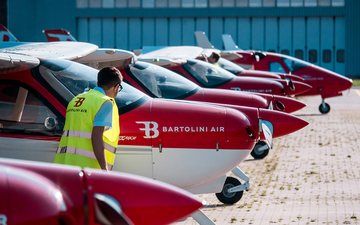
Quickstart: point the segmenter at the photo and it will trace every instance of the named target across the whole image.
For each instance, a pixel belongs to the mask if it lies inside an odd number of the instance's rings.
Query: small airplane
[[[242,66],[252,69],[257,70],[291,74],[299,76],[305,80],[303,81],[313,87],[310,90],[298,96],[302,96],[321,95],[322,101],[319,107],[319,111],[323,114],[329,113],[330,109],[330,105],[324,101],[327,98],[341,96],[343,92],[351,88],[352,84],[352,80],[332,71],[323,68],[296,58],[284,54],[251,50],[241,50],[234,42],[230,35],[224,34],[223,39],[225,50],[220,54],[226,59],[228,59]]]
[[[114,170],[136,174],[167,182],[196,194],[201,193],[216,193],[219,200],[226,204],[233,204],[240,200],[244,191],[249,188],[249,178],[236,166],[249,155],[259,137],[259,123],[254,124],[242,113],[234,109],[215,106],[178,102],[162,99],[153,99],[124,82],[122,91],[116,99],[120,113],[121,135]],[[96,85],[97,70],[72,61],[57,59],[55,55],[62,55],[68,46],[80,45],[76,55],[81,55],[80,50],[86,52],[88,48],[93,48],[93,44],[74,42],[52,42],[52,46],[60,52],[51,51],[54,59],[42,59],[24,54],[28,52],[41,55],[49,49],[41,42],[37,48],[35,44],[29,45],[24,44],[15,46],[16,52],[11,48],[1,49],[0,58],[0,116],[0,156],[2,157],[51,162],[54,157],[64,122],[66,107],[69,101],[76,95]],[[225,176],[230,170],[238,177],[247,179],[244,184],[232,177]]]
[[[283,136],[301,129],[305,124],[296,119],[292,116],[284,113],[265,109],[259,106],[247,107],[246,103],[237,96],[243,93],[226,90],[221,90],[202,88],[183,77],[171,71],[156,65],[140,61],[134,59],[132,64],[127,65],[123,68],[119,68],[123,75],[125,81],[139,90],[147,94],[156,98],[177,99],[207,103],[233,108],[245,114],[251,120],[253,124],[260,123],[264,121],[270,122],[273,129],[271,133],[273,138]],[[250,154],[256,159],[262,159],[267,155],[272,145],[270,141],[266,140],[266,136],[262,136]],[[124,51],[131,58],[133,54],[130,52]]]
[[[245,106],[263,108],[273,108],[276,110],[283,111],[289,113],[299,110],[306,105],[293,99],[282,96],[259,93],[255,93],[239,92],[242,94],[231,94],[237,96],[236,103]],[[128,51],[116,49],[106,49],[100,48],[84,58],[81,59],[80,63],[96,68],[101,68],[105,65],[114,65],[121,68],[125,68],[127,65],[135,63],[136,56],[126,57],[127,54],[134,54]],[[49,42],[58,41],[77,41],[70,33],[70,32],[64,29],[44,29],[43,32]],[[210,96],[211,92],[216,93],[219,99],[226,100],[220,103],[230,104],[234,101],[228,101],[230,97],[221,95],[220,92],[213,89],[205,89],[194,83],[195,82],[187,81],[187,82],[180,78],[176,78],[179,82],[183,82],[184,86],[181,87],[190,89],[180,95],[184,94],[185,100],[186,99],[185,95],[189,95],[190,92],[194,92],[194,90],[189,90],[193,87],[201,88],[207,92],[205,95]],[[148,94],[153,97],[159,97],[157,94],[148,92]],[[193,52],[199,52],[200,48],[195,48]],[[229,95],[231,92],[221,92]],[[258,96],[265,98],[267,102],[260,98]],[[124,58],[128,60],[116,60]],[[113,60],[109,57],[117,59]],[[116,56],[113,55],[115,51]],[[197,100],[198,99],[190,99],[192,100]],[[103,54],[97,54],[99,52]],[[179,96],[175,97],[179,99]],[[104,54],[110,52],[109,54]]]
[[[264,79],[253,76],[249,73],[245,74],[245,76],[237,76],[233,70],[227,71],[228,67],[224,65],[226,59],[220,59],[215,63],[208,63],[207,61],[216,50],[212,49],[205,49],[194,46],[167,46],[141,55],[138,57],[142,60],[158,64],[170,69],[175,70],[187,78],[192,80],[196,80],[204,86],[213,87],[223,89],[229,89],[238,90],[242,90],[254,92],[277,94],[278,95],[293,96],[305,92],[311,88],[310,86],[302,82],[296,81],[292,81],[291,79],[271,78]],[[270,91],[263,91],[267,89],[256,88],[257,84],[260,87],[265,87],[269,82],[279,82],[284,88],[282,92],[271,91],[271,86],[268,86]],[[170,59],[184,59],[182,62],[178,62],[178,66],[173,60],[170,64]],[[230,86],[235,84],[239,84],[238,89]],[[253,89],[240,89],[247,86]],[[230,61],[226,63],[229,65]],[[249,81],[246,84],[245,81]]]
[[[202,88],[185,78],[175,73],[156,65],[152,65],[146,62],[137,61],[134,53],[128,51],[115,49],[118,52],[123,51],[123,55],[116,56],[116,58],[121,58],[132,63],[120,63],[123,67],[118,67],[124,76],[124,80],[136,88],[153,97],[160,98],[176,99],[216,103],[218,105],[235,108],[246,114],[250,118],[257,119],[252,122],[259,123],[258,118],[269,121],[275,128],[274,138],[288,134],[302,128],[303,124],[295,121],[293,123],[300,126],[294,126],[290,125],[292,120],[291,118],[281,120],[280,117],[286,117],[286,115],[279,115],[274,112],[270,113],[266,116],[264,111],[260,111],[256,113],[251,112],[250,108],[241,106],[247,106],[259,108],[268,108],[268,102],[265,107],[262,101],[258,100],[259,96],[250,93],[242,92],[235,92],[228,90],[219,90],[206,88]],[[268,99],[275,98],[278,100],[273,101],[270,108],[274,108],[278,110],[283,110],[287,112],[293,112],[306,105],[293,99],[282,96],[275,96],[263,94],[258,94]],[[262,159],[268,154],[271,147],[271,141],[267,141],[264,135],[261,135],[262,140],[259,140],[250,154],[256,159]],[[63,29],[59,30],[44,30],[44,31],[49,40],[57,41],[53,39],[49,39],[49,37],[55,37],[59,36],[63,38],[57,40],[63,40],[66,35],[71,34]],[[98,61],[94,58],[86,62],[83,59],[82,63],[93,66],[98,65],[94,68],[102,68],[96,63],[103,58],[99,57]],[[198,47],[194,47],[193,52],[203,49]],[[279,98],[286,103],[285,109]],[[278,124],[278,121],[283,121],[283,124]],[[291,130],[287,129],[292,126]],[[132,57],[132,60],[127,59]]]
[[[151,96],[157,98],[178,99],[185,100],[216,103],[218,105],[235,108],[245,114],[250,118],[256,119],[253,123],[259,123],[258,118],[269,121],[275,128],[274,138],[288,134],[302,128],[304,124],[293,121],[297,126],[290,125],[293,118],[285,119],[287,115],[272,113],[268,113],[266,117],[264,111],[260,111],[256,113],[248,112],[253,110],[243,106],[247,106],[259,108],[273,108],[287,112],[293,112],[305,106],[303,103],[283,96],[276,96],[264,94],[259,94],[260,96],[244,92],[235,92],[228,90],[220,90],[205,88],[199,86],[185,78],[177,74],[159,66],[136,60],[134,53],[125,50],[113,49],[120,54],[114,57],[120,66],[117,66],[122,72],[125,81],[138,89]],[[264,140],[259,140],[250,154],[256,159],[262,159],[268,154],[272,145],[270,141],[266,141],[264,134],[260,137]],[[64,38],[71,33],[63,29],[55,29],[51,30],[43,30],[49,41],[69,40],[76,41],[73,37]],[[92,66],[96,68],[101,68],[97,61],[104,59],[100,55],[99,58],[92,58],[87,61],[82,60],[82,63]],[[261,97],[267,98],[268,102],[264,101]],[[279,120],[280,116],[284,118],[283,120]],[[58,39],[50,38],[51,37],[59,37]],[[278,120],[285,123],[279,124]],[[120,62],[122,58],[126,62]],[[196,47],[195,51],[201,49]],[[285,102],[286,106],[282,103]],[[287,128],[292,127],[292,129]]]
[[[138,176],[122,173],[106,172],[87,168],[83,169],[78,167],[58,165],[46,163],[0,158],[0,196],[2,203],[0,207],[0,224],[23,224],[52,225],[65,224],[69,225],[86,224],[118,224],[122,225],[143,224],[153,225],[173,223],[200,209],[203,205],[197,197],[179,188],[161,182]]]
[[[284,95],[283,90],[284,89],[283,85],[277,82],[273,81],[268,81],[258,80],[254,78],[256,80],[251,80],[252,78],[245,79],[239,78],[238,80],[234,79],[234,81],[225,75],[221,81],[213,83],[209,83],[205,82],[203,85],[205,87],[212,87],[220,85],[227,89],[232,87],[234,88],[241,88],[241,90],[257,92],[263,93],[280,94]],[[54,41],[69,40],[76,41],[74,37],[66,36],[72,34],[64,29],[50,29],[48,30],[44,30],[43,32],[49,41]],[[228,82],[231,84],[223,84]],[[234,85],[237,87],[233,87]]]

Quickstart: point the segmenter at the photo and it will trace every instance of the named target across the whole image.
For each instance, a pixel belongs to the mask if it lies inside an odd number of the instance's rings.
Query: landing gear
[[[231,177],[227,177],[225,183],[221,192],[220,193],[216,193],[216,197],[217,197],[219,201],[225,204],[231,205],[237,202],[242,198],[243,192],[243,191],[234,192],[230,192],[229,190],[234,187],[242,185],[241,184],[241,183],[238,179]]]
[[[244,190],[248,190],[250,186],[249,182],[249,178],[239,167],[235,167],[232,171],[233,175],[234,174],[241,179],[245,181],[243,184],[237,179],[233,177],[227,177],[225,183],[221,192],[220,193],[216,193],[216,196],[220,202],[230,205],[234,204],[237,202],[242,198]]]
[[[323,100],[322,101],[322,102],[319,106],[319,110],[322,114],[326,114],[330,112],[330,105]]]
[[[261,159],[265,158],[268,154],[270,150],[270,147],[264,141],[260,141],[257,143],[256,144],[251,152],[251,154],[254,158],[255,159]]]

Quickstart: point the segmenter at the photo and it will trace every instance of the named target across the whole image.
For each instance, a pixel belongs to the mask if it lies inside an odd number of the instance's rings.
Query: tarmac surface
[[[242,199],[234,205],[225,205],[218,201],[214,194],[197,195],[208,203],[202,210],[215,224],[288,225],[327,225],[350,224],[360,224],[360,89],[353,88],[349,91],[345,92],[344,96],[327,99],[331,107],[330,113],[323,115],[317,110],[320,102],[320,97],[311,97],[299,98],[308,106],[294,114],[309,122],[308,126],[299,131],[281,138],[274,140],[274,146],[267,157],[261,160],[253,160],[251,156],[238,166],[250,177],[250,190],[244,193]],[[188,225],[197,224],[191,217],[183,221],[175,223],[174,225]]]

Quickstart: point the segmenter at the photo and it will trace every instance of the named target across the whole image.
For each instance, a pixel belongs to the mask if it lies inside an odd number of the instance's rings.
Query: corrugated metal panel
[[[294,18],[293,19],[292,39],[293,47],[293,56],[298,57],[296,58],[304,59],[305,54],[306,50],[306,31],[305,18],[303,17],[296,17]]]
[[[113,18],[106,18],[102,20],[102,44],[99,46],[107,48],[113,48],[111,47],[115,46],[115,23]]]
[[[169,27],[172,29],[169,29],[169,45],[181,45],[182,41],[182,34],[181,19],[179,18],[170,18],[169,21]]]
[[[221,35],[223,32],[223,18],[218,18],[218,17],[216,18],[210,18],[210,31],[208,35],[212,43],[216,48],[220,49],[222,46],[222,40]]]
[[[249,18],[245,18],[241,17],[239,18],[238,19],[238,40],[234,39],[237,43],[240,49],[249,49],[251,45],[251,19]]]
[[[279,42],[279,52],[284,54],[291,55],[292,55],[292,18],[290,17],[282,17],[280,18],[279,19],[279,36],[278,40]]]
[[[343,60],[344,56],[345,57],[344,53],[345,45],[345,20],[346,19],[337,17],[335,18],[334,27],[334,48],[335,46],[334,53],[334,58],[335,66],[334,70],[338,73],[343,74],[345,74],[345,64]],[[360,70],[359,73],[360,75]]]
[[[115,46],[116,48],[125,49],[129,49],[129,37],[128,33],[129,29],[128,20],[127,18],[116,18],[115,23],[115,41],[116,45]]]
[[[278,29],[279,31],[278,27],[277,18],[273,17],[267,17],[269,18],[265,18],[265,43],[264,50],[269,51],[273,51],[277,52],[278,50],[278,35],[279,37]]]
[[[189,45],[194,45],[196,44],[194,39],[195,25],[194,18],[183,18],[182,21],[182,40],[181,44],[184,45],[184,44]]]
[[[320,57],[321,55],[319,65],[330,70],[334,70],[334,51],[333,46],[334,48],[334,22],[332,17],[322,17],[320,21]]]
[[[263,50],[264,48],[264,39],[265,35],[264,30],[264,18],[262,17],[254,17],[252,20],[251,39],[251,48],[254,49],[259,50]]]
[[[147,46],[151,46],[154,45],[155,41],[155,23],[154,18],[144,18],[142,22],[142,34],[143,45]]]
[[[317,17],[309,17],[308,19],[307,17],[306,32],[307,35],[306,40],[306,44],[307,50],[305,60],[306,60],[312,63],[319,63],[319,59],[320,39],[320,19]]]
[[[131,50],[135,49],[139,49],[142,45],[142,41],[141,28],[142,26],[141,19],[137,18],[129,18],[128,32],[129,36],[127,49]]]

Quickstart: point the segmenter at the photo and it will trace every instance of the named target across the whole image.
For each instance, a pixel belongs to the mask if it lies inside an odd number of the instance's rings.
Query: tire
[[[327,103],[323,103],[319,105],[319,110],[322,114],[326,114],[330,112],[330,105]]]
[[[251,152],[251,156],[255,159],[261,159],[265,158],[268,154],[270,150],[266,143],[264,141],[260,141],[257,143],[256,144]],[[268,147],[264,150],[259,150],[259,148],[261,148],[266,145]]]
[[[227,190],[233,187],[241,185],[241,182],[237,179],[233,177],[227,177],[225,183],[221,192],[220,193],[216,193],[216,197],[217,197],[219,201],[225,204],[230,205],[234,204],[239,201],[242,197],[243,193],[243,191],[231,193],[228,193]]]

